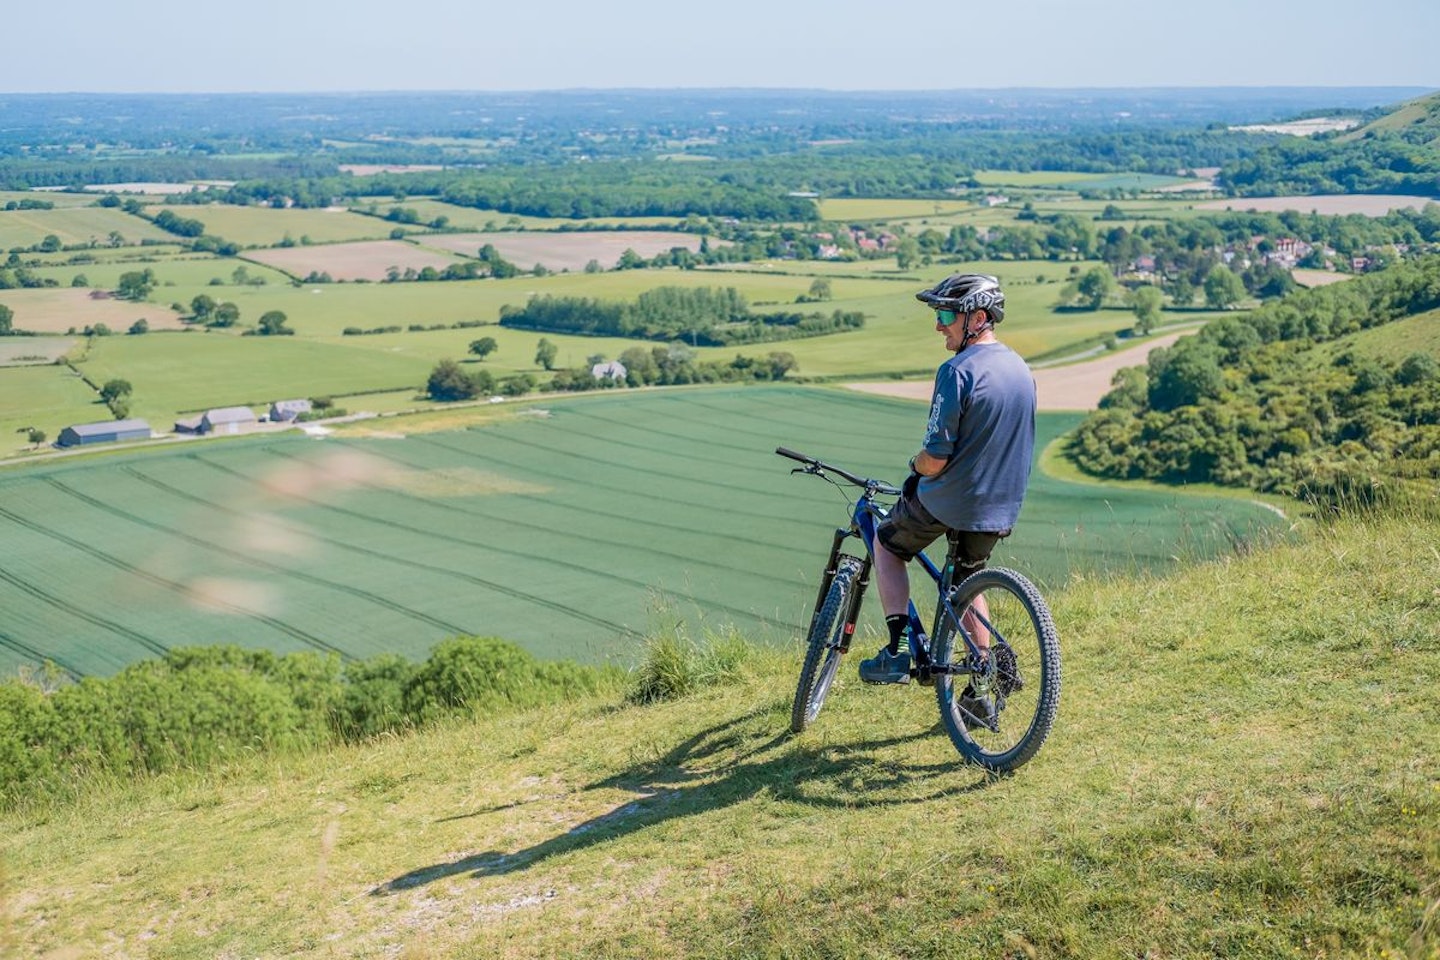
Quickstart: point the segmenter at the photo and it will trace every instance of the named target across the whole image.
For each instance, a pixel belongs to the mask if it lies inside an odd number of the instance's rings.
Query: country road
[[[1095,359],[1066,366],[1034,370],[1039,409],[1048,411],[1081,410],[1095,409],[1103,396],[1109,389],[1115,373],[1123,367],[1142,365],[1151,350],[1172,345],[1178,338],[1194,331],[1186,330],[1165,335],[1127,349],[1105,353]],[[858,382],[845,384],[851,389],[874,394],[926,401],[931,397],[932,382],[926,381],[898,381]]]

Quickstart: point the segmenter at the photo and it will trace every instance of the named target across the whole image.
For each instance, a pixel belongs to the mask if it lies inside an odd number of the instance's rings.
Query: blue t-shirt
[[[973,344],[938,368],[928,426],[923,446],[930,455],[949,461],[939,475],[921,478],[917,494],[927,510],[953,530],[997,532],[1010,531],[1019,516],[1031,468],[1035,431],[1036,390],[1033,376],[1021,357],[1002,343]]]

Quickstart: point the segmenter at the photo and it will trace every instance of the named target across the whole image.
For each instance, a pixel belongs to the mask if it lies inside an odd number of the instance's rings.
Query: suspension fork
[[[812,621],[819,614],[826,595],[837,571],[840,558],[842,554],[841,546],[845,540],[853,534],[849,529],[836,529],[832,545],[820,583],[812,614]]]
[[[812,623],[821,610],[826,596],[832,584],[842,558],[852,556],[841,549],[846,539],[860,535],[853,529],[836,529],[832,545],[820,583],[812,615]],[[845,615],[840,649],[841,653],[847,653],[861,607],[861,601],[870,582],[872,560],[868,553],[862,558],[857,557],[861,563],[861,569]]]

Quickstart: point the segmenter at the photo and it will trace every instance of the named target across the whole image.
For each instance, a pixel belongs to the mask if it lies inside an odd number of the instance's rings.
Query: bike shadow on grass
[[[757,743],[757,720],[773,730],[774,707],[763,707],[698,732],[652,760],[639,762],[619,774],[586,785],[581,791],[622,790],[636,797],[533,846],[509,853],[490,851],[418,868],[372,888],[371,895],[394,894],[463,873],[484,877],[519,872],[550,858],[632,834],[665,821],[706,814],[767,794],[772,800],[829,809],[903,806],[986,789],[997,777],[957,760],[933,763],[904,762],[886,754],[901,745],[937,735],[935,730],[835,743],[796,743],[788,732]],[[502,812],[545,799],[498,806],[442,819],[438,822]],[[931,785],[932,790],[917,792],[915,786]]]

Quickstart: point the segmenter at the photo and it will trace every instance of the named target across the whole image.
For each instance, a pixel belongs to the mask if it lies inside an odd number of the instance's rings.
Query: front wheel
[[[987,634],[990,651],[983,668],[974,674],[946,673],[937,678],[936,691],[942,722],[957,750],[967,759],[991,771],[1009,773],[1036,755],[1050,732],[1058,705],[1061,683],[1061,660],[1058,636],[1048,607],[1036,587],[1020,573],[1002,567],[977,571],[952,590],[951,605],[963,628],[979,646]],[[971,657],[968,646],[956,631],[956,623],[943,613],[932,650],[937,664],[962,665]]]
[[[846,632],[850,619],[850,612],[861,565],[859,560],[848,556],[842,558],[820,608],[813,618],[807,638],[807,647],[792,707],[791,731],[798,733],[817,717],[823,706],[837,672],[848,639]]]

